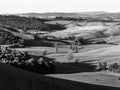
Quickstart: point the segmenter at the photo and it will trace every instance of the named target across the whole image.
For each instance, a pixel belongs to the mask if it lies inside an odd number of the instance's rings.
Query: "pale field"
[[[74,59],[70,61],[72,63],[68,64],[64,64],[67,63],[68,63],[68,61],[67,56],[70,51],[71,53],[71,51],[67,45],[62,47],[58,49],[58,53],[55,52],[55,47],[43,47],[37,46],[39,47],[32,46],[34,47],[19,48],[16,50],[23,51],[27,51],[31,54],[35,55],[40,56],[40,51],[43,50],[47,50],[48,52],[47,56],[55,59],[54,63],[56,67],[57,72],[54,74],[46,75],[48,76],[57,78],[70,80],[79,82],[83,82],[92,84],[103,85],[107,86],[120,87],[120,79],[119,81],[120,75],[118,74],[113,74],[109,72],[100,72],[92,71],[92,68],[91,68],[94,64],[95,66],[99,63],[97,62],[102,62],[106,61],[108,65],[109,64],[116,63],[114,62],[120,63],[120,45],[101,44],[96,44],[92,45],[86,45],[80,46],[84,48],[80,49],[78,53],[73,53],[74,57]],[[91,38],[95,38],[95,39],[100,37],[105,38],[107,38],[103,36],[106,35],[115,36],[108,42],[114,42],[119,44],[120,42],[119,36],[120,34],[119,30],[120,26],[116,24],[119,24],[117,23],[95,23],[97,22],[89,23],[80,23],[68,22],[64,21],[64,22],[57,21],[57,22],[54,21],[50,23],[61,23],[66,24],[67,29],[66,30],[54,32],[49,34],[54,36],[61,37],[72,35],[87,37]],[[79,64],[73,64],[76,60],[79,61]],[[100,31],[102,32],[99,32]]]
[[[88,70],[90,69],[87,65],[87,67],[81,64],[78,66],[79,65],[75,65],[79,67],[79,71],[77,72],[76,70],[76,72],[65,74],[67,73],[56,74],[48,75],[48,76],[64,79],[71,80],[79,82],[83,82],[92,84],[103,85],[107,86],[120,87],[120,82],[119,77],[120,79],[120,74],[113,73],[109,72],[93,72]],[[96,50],[96,48],[90,48],[90,47],[89,45],[89,50],[87,47],[86,50],[80,51],[80,53],[74,54],[75,58],[78,58],[79,61],[83,63],[87,63],[89,65],[95,65],[99,62],[103,62],[105,61],[109,64],[116,63],[114,62],[119,63],[120,63],[120,45],[116,45],[118,46],[109,46],[103,47],[105,46],[101,47],[99,45],[99,49],[98,46]],[[62,60],[63,60],[66,58],[63,56]],[[65,71],[62,67],[61,70]],[[70,69],[71,68],[67,68],[69,69],[66,69],[66,71]],[[95,46],[94,46],[92,47],[97,47]],[[87,53],[87,48],[88,50],[88,51]],[[73,68],[71,69],[72,71],[73,69]],[[56,57],[58,57],[57,55]],[[59,58],[58,60],[60,60]],[[67,60],[66,61],[67,63]]]
[[[116,87],[120,87],[120,80],[119,79],[120,75],[118,76],[119,75],[114,75],[110,73],[104,72],[83,72],[81,73],[66,74],[56,74],[46,75],[48,76],[58,78],[70,80],[80,82],[88,83],[98,85],[109,86]]]
[[[59,48],[59,52],[57,53],[55,53],[55,48],[53,47],[38,47],[20,48],[16,49],[22,51],[27,51],[31,54],[40,56],[40,51],[45,49],[46,50],[48,51],[48,55],[47,56],[51,58],[54,58],[55,60],[54,65],[55,63],[57,72],[56,74],[50,74],[46,76],[48,76],[57,78],[70,80],[74,81],[87,83],[101,85],[117,87],[120,87],[120,79],[119,81],[120,75],[118,74],[113,74],[109,72],[98,72],[92,71],[90,64],[91,65],[96,65],[98,61],[102,62],[105,61],[109,64],[116,62],[119,62],[120,50],[120,45],[112,45],[103,44],[99,45],[91,45],[81,46],[85,48],[81,49],[80,49],[79,53],[73,53],[74,57],[74,59],[70,61],[73,62],[75,62],[75,59],[78,59],[80,63],[81,64],[63,64],[68,62],[68,59],[66,57],[68,53],[68,52],[72,51],[69,48],[69,46],[64,46],[63,48]]]

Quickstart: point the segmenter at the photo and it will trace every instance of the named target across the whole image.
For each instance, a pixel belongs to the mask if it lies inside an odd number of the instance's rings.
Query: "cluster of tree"
[[[99,62],[96,69],[99,71],[102,70],[107,70],[107,63],[105,62]]]
[[[59,20],[63,20],[76,21],[83,21],[85,20],[81,17],[77,18],[73,17],[65,17],[59,16],[54,19]]]
[[[18,37],[20,36],[14,36],[12,33],[8,32],[3,32],[5,31],[2,32],[1,30],[0,35],[0,45],[7,45],[16,44],[20,44],[20,45],[24,43],[22,39],[23,38]]]
[[[55,25],[51,24],[47,24],[43,22],[48,21],[48,20],[38,18],[32,17],[27,18],[29,17],[23,17],[11,15],[6,15],[8,16],[4,15],[0,15],[0,24],[4,26],[7,26],[15,28],[25,30],[23,31],[30,30],[39,30],[46,31],[61,30],[66,28],[62,25],[58,24]]]
[[[97,66],[97,70],[100,70],[98,71],[103,70],[107,70],[113,72],[120,73],[120,65],[117,63],[115,63],[108,65],[107,62],[102,62],[104,63],[100,62],[99,62]]]
[[[92,42],[92,40],[86,38],[86,39],[82,37],[70,37],[73,39],[71,39],[73,42],[73,44],[78,45],[85,45],[93,43]]]
[[[115,72],[120,73],[120,65],[118,63],[114,63],[114,64],[109,65],[108,70],[112,72]]]
[[[81,21],[94,22],[112,22],[115,21],[111,18],[106,17],[106,19],[103,17],[89,17],[91,16],[85,17],[66,17],[58,16],[60,17],[56,17],[55,20],[62,20],[75,21]]]
[[[66,57],[66,59],[67,57],[69,64],[71,60],[72,61],[74,58],[74,56],[72,52],[69,52]]]
[[[14,50],[12,50],[8,47],[0,47],[0,62],[3,63],[11,65],[17,67],[27,70],[34,72],[41,73],[41,74],[54,73],[55,71],[55,66],[52,61],[50,61],[51,59],[47,57],[43,56],[45,55],[41,56],[40,57],[39,59],[35,59],[34,57],[30,55],[26,52],[18,52]]]

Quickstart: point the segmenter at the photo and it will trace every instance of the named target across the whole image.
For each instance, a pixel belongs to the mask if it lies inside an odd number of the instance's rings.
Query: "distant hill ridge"
[[[85,15],[85,16],[98,15],[120,15],[120,13],[112,13],[101,11],[98,11],[94,12],[75,12],[71,13],[59,12],[55,12],[41,13],[25,13],[15,14],[18,15],[32,17],[45,17],[43,18],[53,16],[57,16],[70,17],[68,16],[75,17],[79,17]]]
[[[112,87],[106,86],[95,85],[84,83],[72,81],[60,79],[49,77],[38,74],[37,74],[30,72],[20,69],[13,67],[9,65],[3,64],[0,63],[0,90],[106,90],[104,89],[109,90],[119,90],[119,88]]]

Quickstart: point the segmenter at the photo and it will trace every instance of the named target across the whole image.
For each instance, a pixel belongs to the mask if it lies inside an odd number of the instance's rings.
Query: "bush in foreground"
[[[0,51],[0,62],[2,63],[9,64],[13,66],[28,70],[34,72],[40,73],[42,74],[55,73],[55,66],[51,60],[50,58],[44,56],[40,56],[39,59],[36,59],[30,55],[26,52],[18,52],[14,50],[11,50],[11,49],[7,47],[6,49],[6,47],[2,48],[1,46]]]

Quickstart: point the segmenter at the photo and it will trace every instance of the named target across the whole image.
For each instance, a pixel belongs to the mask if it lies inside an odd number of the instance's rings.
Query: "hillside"
[[[7,90],[8,88],[1,84],[5,83],[9,88],[11,88],[17,90],[24,90],[22,89],[29,90],[27,89],[36,90],[40,89],[43,90],[64,90],[68,89],[73,90],[100,90],[104,89],[109,90],[116,90],[119,88],[120,80],[119,76],[114,75],[116,76],[111,75],[107,72],[96,72],[95,68],[99,61],[100,62],[106,62],[108,65],[117,62],[115,63],[120,63],[119,58],[120,60],[120,45],[116,45],[120,43],[120,24],[119,19],[120,21],[119,13],[94,12],[86,12],[84,13],[37,13],[31,13],[19,14],[16,16],[1,16],[0,20],[1,26],[0,28],[1,32],[5,31],[3,32],[9,33],[12,35],[21,37],[22,39],[27,40],[28,40],[28,42],[26,41],[26,47],[20,48],[16,48],[16,50],[21,51],[26,51],[31,54],[34,55],[40,56],[42,51],[46,50],[47,52],[47,56],[54,59],[54,62],[53,62],[56,67],[56,72],[53,74],[46,75],[44,76],[16,68],[8,65],[0,64],[0,72],[1,76],[0,81],[1,88]],[[82,38],[87,41],[94,42],[92,43],[87,43],[86,45],[82,44],[83,45],[79,46],[79,51],[76,53],[71,49],[69,44],[66,43],[72,42],[73,38],[75,38],[76,37],[78,39]],[[68,60],[68,52],[69,52],[73,51],[74,60],[73,58],[70,62],[70,60]],[[54,45],[59,42],[65,43],[63,44],[58,45],[59,49],[57,53],[57,46],[55,47]],[[102,43],[95,43],[99,40],[109,42],[104,44]],[[38,32],[36,39],[34,39],[33,34],[37,33],[35,32]],[[47,31],[47,33],[42,34],[41,31]],[[1,38],[0,41],[4,41],[4,38]],[[73,37],[72,39],[70,38]],[[10,84],[13,83],[12,85]]]
[[[23,39],[27,40],[31,39],[29,40],[34,39],[32,35],[24,34],[24,32],[25,31],[21,30],[22,32],[19,31],[19,29],[15,29],[11,27],[1,26],[0,27],[0,32],[3,32],[1,31],[11,33],[12,35],[21,37]]]
[[[104,61],[105,59],[108,63],[112,63],[115,62],[119,63],[120,55],[120,45],[118,45],[116,46],[106,47],[104,48],[93,50],[87,52],[75,54],[75,55],[78,59],[80,57],[86,59],[89,57],[89,59],[91,58],[95,58],[93,59],[98,58]]]
[[[76,12],[72,13],[58,12],[44,13],[25,13],[17,14],[15,15],[21,16],[30,17],[45,18],[51,18],[62,17],[66,17],[69,18],[67,17],[77,18],[81,18],[90,20],[94,20],[107,21],[113,21],[111,20],[116,21],[120,21],[120,13],[112,13],[100,11],[96,12]]]
[[[41,18],[39,17],[48,18],[51,16],[56,16],[69,17],[75,17],[84,16],[97,15],[108,15],[113,13],[111,13],[100,11],[97,12],[79,12],[71,13],[59,12],[55,12],[41,13],[33,13],[35,12],[31,13],[24,13],[18,14],[16,15],[25,16],[32,17],[36,17]]]
[[[120,23],[118,22],[78,22],[80,21],[76,22],[72,21],[60,20],[62,21],[58,20],[54,20],[56,21],[50,21],[47,23],[56,24],[54,23],[59,23],[65,25],[66,29],[60,31],[52,32],[48,34],[45,35],[55,36],[55,37],[64,39],[75,36],[75,37],[80,38],[86,39],[87,40],[91,42],[89,43],[96,43],[98,41],[107,41],[109,43],[119,44],[120,42],[119,38],[120,34]]]
[[[2,45],[6,44],[4,45],[9,45],[19,42],[21,39],[26,40],[32,40],[35,38],[31,35],[25,34],[21,32],[17,29],[12,28],[10,27],[0,26],[0,44]]]
[[[75,88],[77,87],[73,86],[71,82],[57,79],[51,78],[36,74],[26,71],[15,68],[8,65],[0,64],[0,90],[10,90],[8,89],[13,90],[59,90],[57,89],[64,90],[68,89],[73,90],[73,89],[80,90],[84,90],[80,87]],[[75,83],[76,85],[78,84],[76,83]],[[66,86],[69,85],[71,86]]]
[[[111,87],[107,86],[103,86],[95,85],[90,84],[71,81],[60,79],[48,77],[33,73],[23,70],[15,68],[11,66],[3,64],[0,64],[0,89],[3,90],[10,90],[8,89],[15,90],[67,90],[65,89],[74,90],[94,90],[98,89],[97,90],[105,89],[114,90],[112,89],[116,90],[119,90],[119,88]]]
[[[43,19],[32,17],[23,17],[12,15],[0,15],[0,25],[4,26],[8,26],[14,28],[24,30],[26,32],[28,30],[32,30],[45,31],[60,30],[66,29],[65,28],[65,27],[61,25],[57,24],[53,25],[54,24],[50,25],[52,24],[47,24],[43,23],[46,21],[50,21],[47,19]]]

